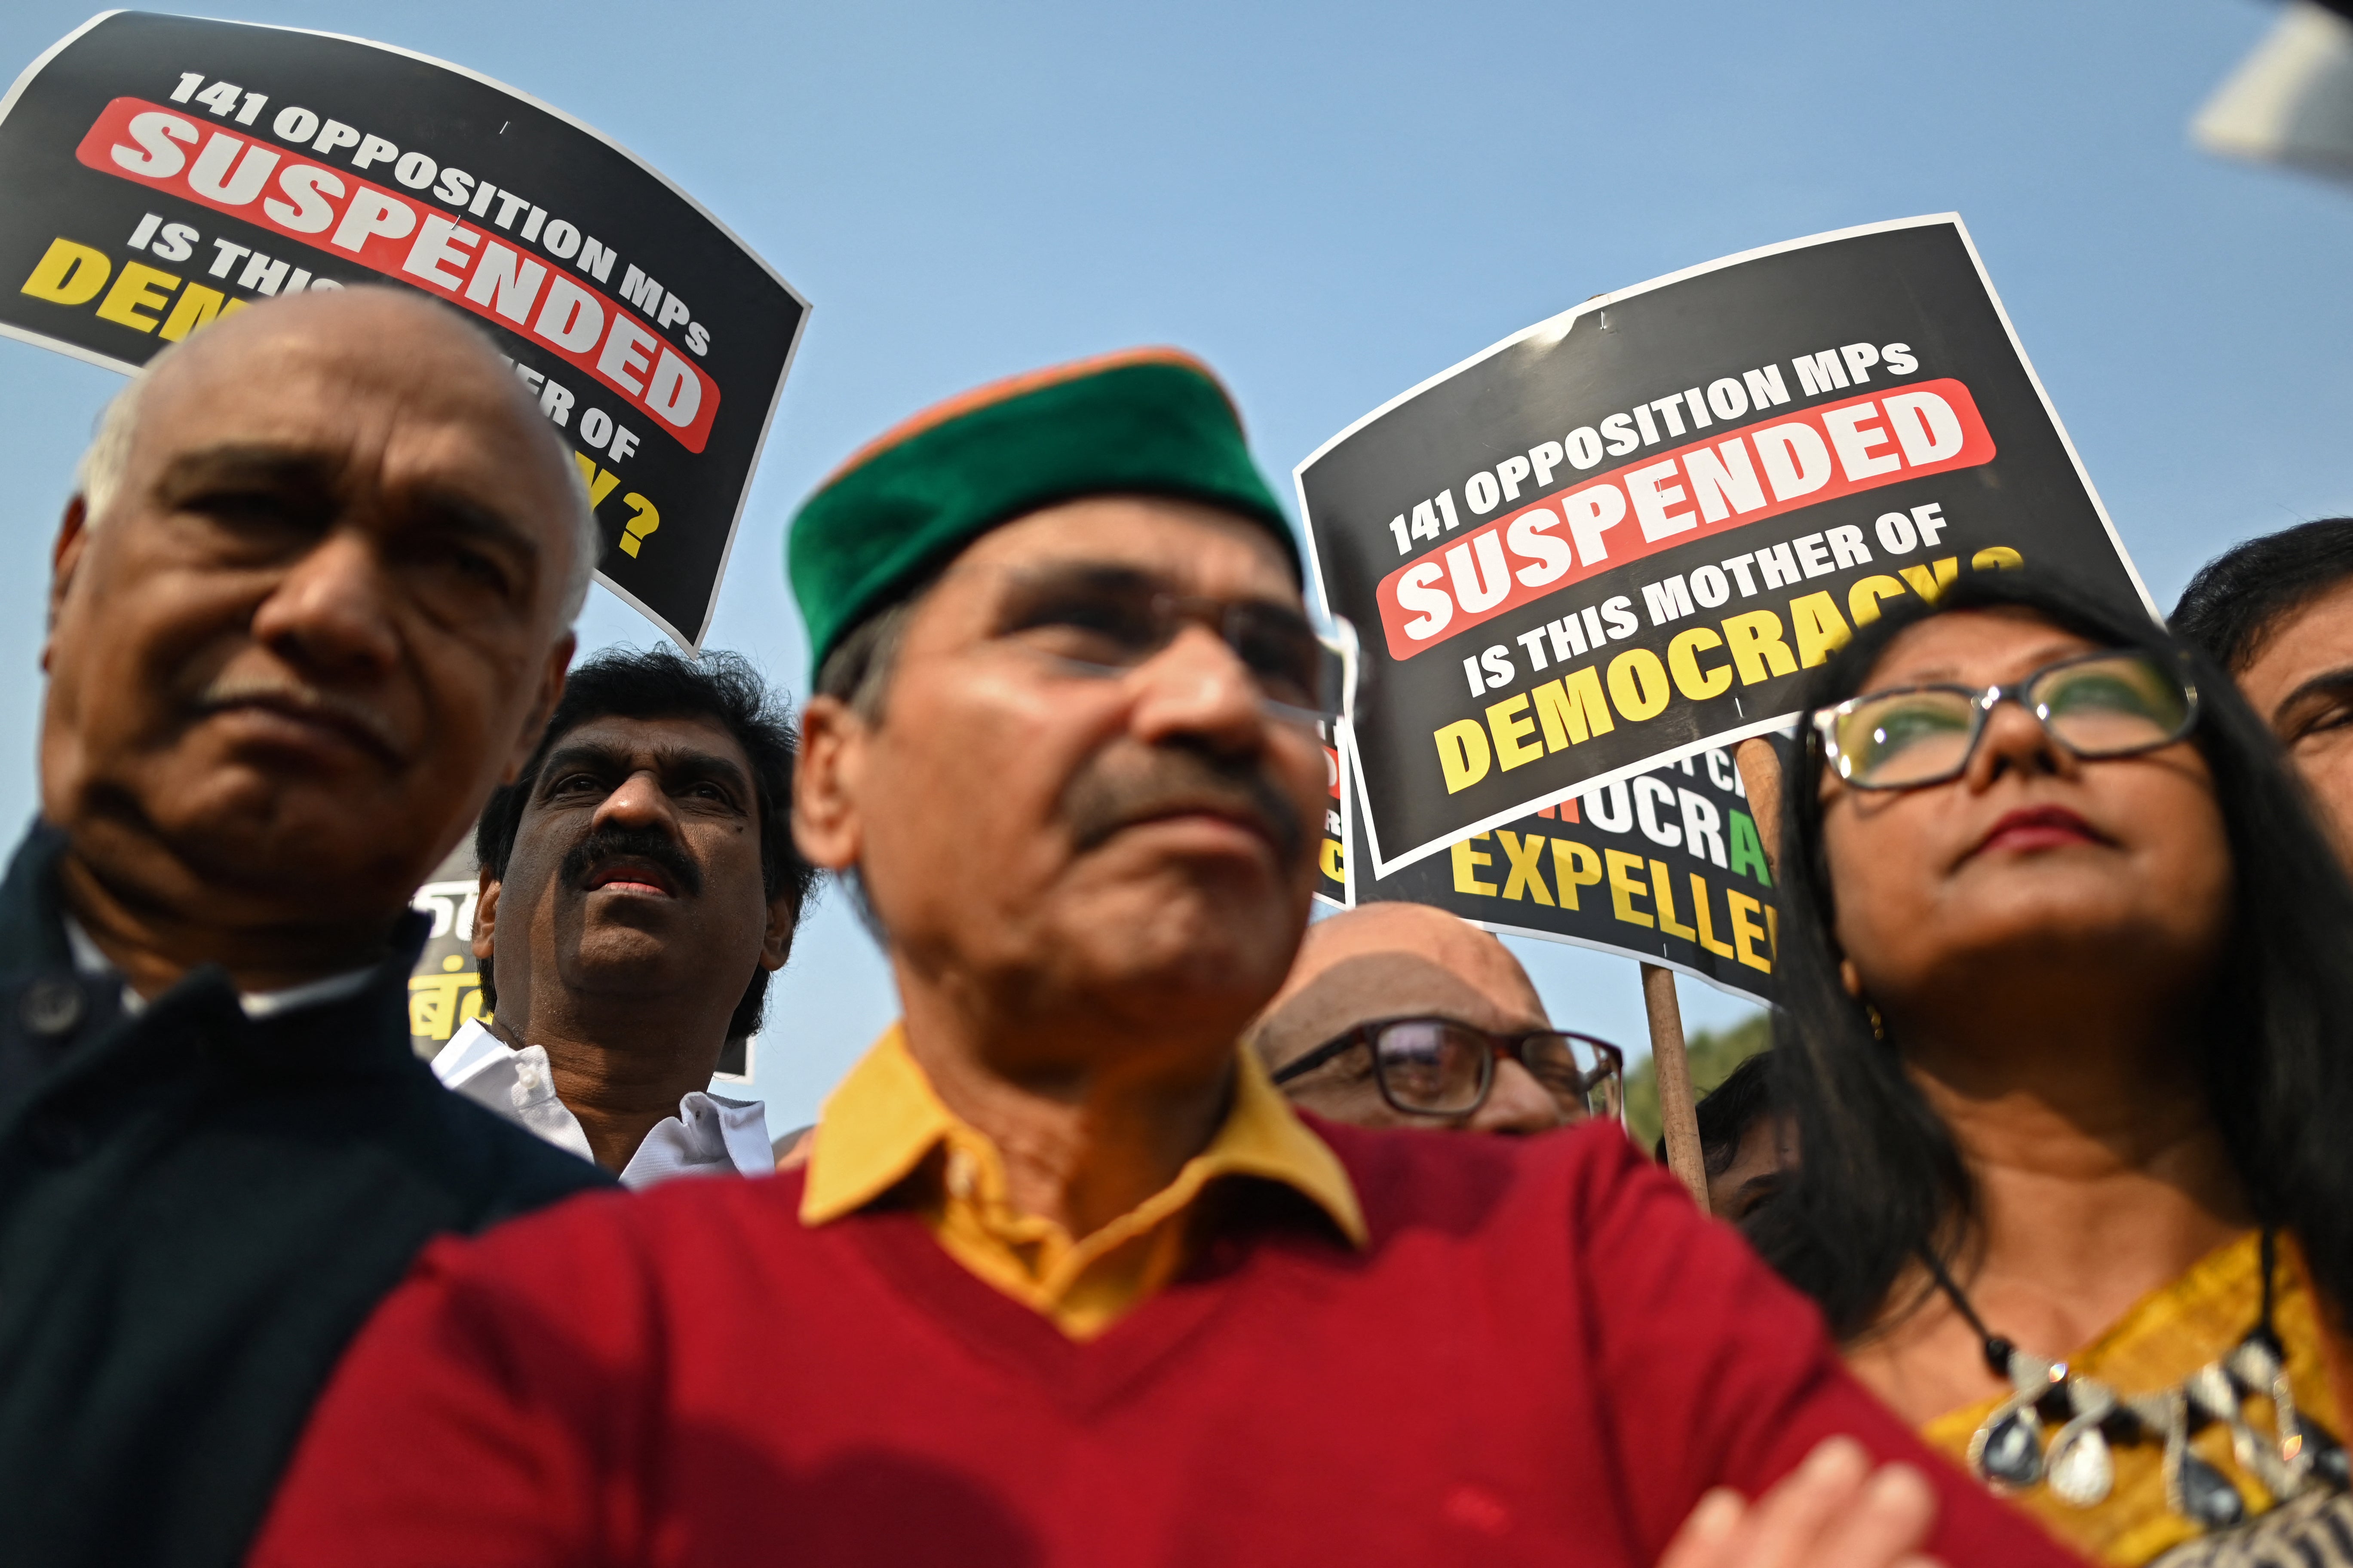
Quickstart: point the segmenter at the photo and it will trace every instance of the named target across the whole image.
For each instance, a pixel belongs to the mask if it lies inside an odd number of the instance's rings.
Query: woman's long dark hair
[[[2192,740],[2210,766],[2234,872],[2224,951],[2194,1046],[2197,1068],[2227,1152],[2258,1216],[2296,1236],[2333,1316],[2353,1300],[2353,889],[2268,731],[2210,658],[2178,643],[2137,610],[2109,605],[2026,571],[1982,571],[1961,577],[1932,605],[1912,598],[1866,627],[1819,670],[1807,696],[1811,709],[1856,696],[1896,637],[1937,614],[2004,608],[2030,614],[2099,645],[2186,660],[2200,705]],[[1926,1248],[1959,1268],[1977,1252],[1980,1215],[1973,1184],[1950,1133],[1907,1074],[1895,1043],[1876,1038],[1867,1008],[1841,986],[1832,889],[1822,840],[1821,745],[1807,725],[1783,793],[1776,1034],[1778,1084],[1799,1127],[1800,1169],[1749,1222],[1750,1238],[1776,1269],[1819,1302],[1841,1340],[1852,1340],[1881,1321],[1903,1269]]]

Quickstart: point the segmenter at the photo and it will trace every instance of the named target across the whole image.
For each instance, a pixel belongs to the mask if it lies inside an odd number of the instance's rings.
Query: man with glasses
[[[255,1561],[261,1564],[869,1563],[979,1564],[1525,1562],[1878,1568],[1926,1542],[1954,1563],[2065,1560],[1916,1443],[1841,1370],[1815,1314],[1609,1126],[1544,1140],[1440,1139],[1310,1121],[1292,1110],[1239,1037],[1282,984],[1307,921],[1326,772],[1316,722],[1335,710],[1337,663],[1308,623],[1294,541],[1216,379],[1189,357],[1152,351],[1059,369],[976,392],[887,435],[828,480],[795,520],[789,562],[819,669],[795,784],[795,837],[806,856],[849,879],[891,961],[903,1013],[824,1105],[806,1168],[754,1183],[679,1183],[428,1258],[346,1362]]]
[[[1331,1120],[1365,1127],[1419,1126],[1525,1135],[1620,1112],[1622,1058],[1616,1047],[1581,1035],[1555,1031],[1525,970],[1495,937],[1446,911],[1418,903],[1367,904],[1310,925],[1282,990],[1251,1029],[1250,1038],[1277,1084],[1295,1104]]]

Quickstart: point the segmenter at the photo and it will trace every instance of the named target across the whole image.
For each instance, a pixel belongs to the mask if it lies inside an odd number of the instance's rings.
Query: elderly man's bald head
[[[1440,1017],[1500,1036],[1549,1028],[1545,1007],[1520,964],[1493,934],[1432,906],[1384,901],[1345,911],[1311,925],[1283,986],[1250,1029],[1250,1041],[1274,1072],[1368,1022],[1403,1017]],[[1324,1115],[1362,1125],[1427,1124],[1391,1110],[1377,1091],[1367,1050],[1348,1052],[1285,1086],[1295,1100]],[[1528,1131],[1559,1124],[1568,1114],[1517,1062],[1503,1061],[1485,1106],[1459,1123],[1472,1130]]]
[[[601,542],[583,478],[562,441],[489,338],[459,312],[406,289],[367,287],[356,289],[308,291],[235,312],[149,361],[111,401],[76,470],[90,524],[102,522],[128,473],[142,409],[159,388],[169,396],[174,377],[201,384],[209,360],[237,366],[267,362],[271,352],[376,335],[384,342],[401,342],[421,360],[441,362],[454,374],[470,378],[484,375],[518,436],[517,460],[543,467],[569,494],[577,549],[565,585],[563,617],[567,623],[579,614],[595,571]]]
[[[400,289],[365,289],[269,300],[219,321],[153,363],[109,417],[56,542],[41,757],[44,816],[68,833],[67,889],[86,926],[167,924],[183,964],[216,960],[258,976],[304,971],[303,945],[341,952],[387,930],[414,887],[532,748],[570,658],[569,623],[595,561],[576,467],[489,341],[448,309]]]

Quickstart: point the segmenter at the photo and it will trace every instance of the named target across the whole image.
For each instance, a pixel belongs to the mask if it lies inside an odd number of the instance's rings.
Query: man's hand
[[[1659,1568],[1936,1568],[1935,1561],[1919,1552],[1935,1518],[1936,1499],[1928,1481],[1910,1466],[1893,1462],[1874,1469],[1864,1447],[1851,1437],[1834,1436],[1820,1443],[1802,1464],[1752,1505],[1730,1489],[1717,1489],[1702,1497],[1660,1562]]]

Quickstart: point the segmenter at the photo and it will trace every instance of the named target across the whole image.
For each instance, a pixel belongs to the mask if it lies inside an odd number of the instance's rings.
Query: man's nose
[[[641,769],[628,774],[599,805],[593,817],[590,829],[615,828],[669,830],[674,827],[675,816],[670,798],[652,771]]]
[[[1511,1058],[1499,1058],[1488,1098],[1466,1125],[1469,1131],[1496,1133],[1535,1133],[1563,1125],[1570,1119],[1567,1110],[1523,1065]]]
[[[1144,685],[1133,720],[1139,739],[1157,742],[1183,736],[1196,737],[1221,754],[1252,753],[1265,746],[1270,721],[1258,681],[1230,646],[1203,625],[1192,624],[1182,628],[1168,647],[1141,666],[1133,678]]]
[[[294,563],[257,609],[251,625],[254,638],[290,663],[325,679],[376,676],[393,668],[399,657],[399,638],[394,622],[391,588],[374,544],[361,533],[338,528]]]

